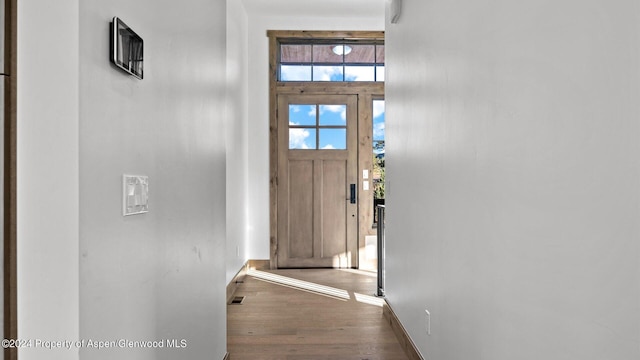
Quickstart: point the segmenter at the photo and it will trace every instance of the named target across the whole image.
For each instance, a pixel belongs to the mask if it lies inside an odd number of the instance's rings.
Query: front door
[[[358,189],[357,166],[357,95],[278,95],[278,122],[278,212],[277,229],[278,233],[277,264],[279,268],[331,267],[344,268],[357,267],[357,246],[358,217],[357,193]]]

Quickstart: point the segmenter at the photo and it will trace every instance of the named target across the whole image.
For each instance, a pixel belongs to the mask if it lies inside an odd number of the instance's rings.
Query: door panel
[[[289,236],[297,240],[289,243],[289,253],[291,257],[298,258],[308,258],[313,257],[313,213],[311,205],[313,204],[313,161],[290,161],[289,166],[290,181],[289,192],[291,198],[297,200],[289,202],[290,215],[289,228]]]
[[[339,241],[346,238],[346,225],[347,209],[346,202],[347,194],[345,185],[346,181],[347,161],[329,161],[325,160],[322,171],[322,211],[321,215],[322,221],[322,257],[328,257],[339,256],[345,254],[345,245],[344,240]]]
[[[349,185],[357,183],[357,95],[279,95],[278,100],[278,188],[277,260],[278,267],[357,267],[357,205],[349,202]]]

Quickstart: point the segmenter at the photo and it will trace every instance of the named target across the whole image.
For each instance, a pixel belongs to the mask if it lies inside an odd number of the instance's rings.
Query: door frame
[[[4,282],[3,295],[3,307],[4,321],[3,330],[5,339],[17,339],[17,235],[17,84],[17,0],[5,0],[5,16],[4,67],[2,74],[4,85],[4,148],[3,165],[4,173],[3,196],[3,247],[4,251],[3,278]],[[9,347],[4,350],[4,360],[16,360],[18,356],[17,347]]]
[[[384,82],[279,82],[277,77],[278,73],[278,52],[280,41],[293,39],[326,40],[384,40],[384,31],[277,31],[269,30],[267,34],[269,41],[269,159],[270,172],[269,176],[270,182],[269,186],[270,236],[270,269],[278,269],[278,168],[278,94],[294,95],[298,94],[317,95],[358,95],[358,101],[358,188],[362,183],[362,169],[368,169],[372,172],[372,159],[370,153],[363,150],[367,143],[371,146],[371,134],[367,130],[366,119],[371,117],[372,111],[365,105],[368,98],[370,103],[373,97],[384,96]],[[358,201],[358,249],[364,248],[364,236],[361,229],[365,224],[363,208],[368,201],[362,201],[361,196],[364,191],[357,191]],[[358,263],[360,255],[356,256]],[[359,267],[357,262],[353,267]],[[372,118],[367,121],[372,123]]]

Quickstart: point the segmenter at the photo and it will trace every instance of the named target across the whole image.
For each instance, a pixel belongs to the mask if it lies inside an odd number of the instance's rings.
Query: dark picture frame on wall
[[[143,39],[119,18],[115,16],[111,22],[110,49],[110,58],[111,62],[124,71],[139,79],[143,79]]]

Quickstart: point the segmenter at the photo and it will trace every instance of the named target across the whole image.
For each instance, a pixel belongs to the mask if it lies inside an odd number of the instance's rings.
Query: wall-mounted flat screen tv
[[[116,66],[139,79],[143,79],[143,39],[138,35],[118,17],[114,17],[111,26],[111,34],[110,38],[111,48],[110,54],[111,60]]]

